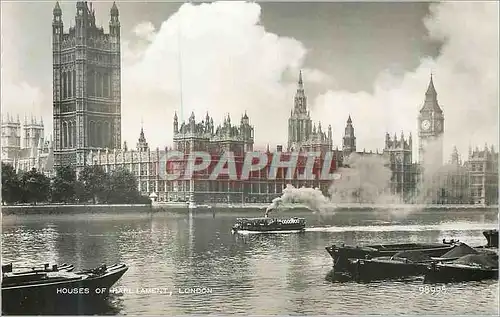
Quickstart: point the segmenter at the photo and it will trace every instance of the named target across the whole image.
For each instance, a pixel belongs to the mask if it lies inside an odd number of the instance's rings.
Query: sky
[[[293,103],[299,69],[303,70],[305,87],[312,119],[324,127],[332,125],[334,146],[340,146],[347,118],[351,115],[355,129],[358,150],[383,150],[385,133],[413,135],[414,161],[417,157],[417,118],[432,72],[439,102],[445,113],[444,153],[446,161],[455,145],[465,157],[469,146],[484,148],[485,142],[498,148],[499,23],[498,2],[457,2],[427,3],[393,2],[363,3],[337,2],[323,3],[277,2],[273,3],[232,1],[209,3],[142,2],[120,1],[118,5],[120,12],[122,51],[122,140],[133,146],[137,141],[142,123],[150,148],[172,146],[174,112],[186,120],[193,111],[200,121],[208,111],[218,125],[229,113],[233,123],[238,123],[245,110],[255,130],[255,148],[263,149],[268,145],[286,144],[288,119]],[[47,136],[52,130],[52,84],[51,29],[53,2],[11,2],[1,1],[2,67],[1,82],[2,115],[43,117]],[[108,29],[110,2],[93,2],[98,23]],[[65,29],[74,24],[75,2],[61,2]]]

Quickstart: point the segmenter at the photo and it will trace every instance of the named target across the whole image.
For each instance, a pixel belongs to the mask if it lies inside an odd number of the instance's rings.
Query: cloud
[[[134,28],[133,33],[138,36],[138,37],[143,38],[151,42],[152,41],[154,40],[155,31],[155,27],[154,26],[151,22],[147,21],[139,24]]]
[[[19,40],[21,33],[16,24],[16,17],[19,16],[19,8],[13,3],[2,3],[1,7],[2,9],[1,19],[2,23],[1,40],[1,91],[2,119],[6,119],[7,114],[15,120],[18,114],[22,122],[25,116],[29,116],[33,115],[38,118],[43,117],[46,133],[50,133],[52,128],[51,121],[51,112],[47,113],[47,107],[42,106],[47,102],[46,97],[40,88],[22,79],[23,71],[25,66],[21,61],[19,57],[19,49],[23,47],[23,43]]]
[[[199,5],[185,4],[153,33],[154,27],[149,23],[142,23],[136,27],[136,33],[151,40],[145,49],[134,49],[129,44],[124,51],[122,110],[124,126],[137,126],[138,117],[143,116],[146,136],[153,146],[172,144],[172,119],[175,111],[186,120],[193,110],[200,121],[208,110],[216,122],[222,122],[228,112],[233,122],[238,123],[245,110],[256,127],[256,141],[261,145],[286,142],[287,116],[292,107],[298,70],[302,66],[307,50],[304,45],[294,39],[267,32],[259,23],[261,8],[257,3],[233,2],[219,2]],[[327,81],[330,77],[318,70],[306,68],[303,75],[311,82]],[[123,133],[126,140],[137,139],[139,131],[124,128]],[[283,79],[292,75],[295,81],[289,83]]]
[[[44,95],[38,87],[31,86],[25,82],[18,83],[14,83],[2,80],[2,86],[1,101],[2,105],[7,105],[9,106],[2,110],[2,113],[10,112],[11,115],[19,115],[21,116],[26,115],[30,116],[32,114],[40,118],[43,113],[42,105],[44,100]],[[47,118],[44,118],[45,123]]]
[[[424,21],[428,31],[429,39],[444,42],[439,55],[436,59],[423,58],[418,68],[401,76],[387,71],[382,73],[374,84],[374,93],[359,92],[355,93],[331,90],[316,98],[313,114],[316,118],[331,118],[333,124],[336,144],[339,143],[348,114],[351,114],[356,131],[358,150],[363,148],[372,149],[383,147],[385,132],[395,133],[399,136],[402,130],[413,133],[414,159],[417,154],[417,121],[418,111],[423,103],[431,72],[434,73],[434,81],[440,103],[445,113],[444,158],[447,162],[454,144],[462,154],[466,155],[469,144],[480,145],[485,142],[498,146],[498,62],[498,2],[446,2],[431,5],[431,13]]]

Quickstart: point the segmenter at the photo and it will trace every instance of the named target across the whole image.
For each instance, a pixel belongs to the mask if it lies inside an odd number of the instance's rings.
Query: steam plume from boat
[[[332,212],[338,204],[355,203],[378,205],[388,207],[395,204],[403,204],[399,196],[391,194],[390,187],[392,172],[389,167],[389,161],[382,155],[375,154],[363,155],[357,153],[353,153],[345,159],[343,163],[349,167],[338,168],[338,172],[341,176],[339,180],[334,180],[329,189],[329,196],[325,197],[319,189],[307,188],[296,188],[289,184],[283,191],[283,196],[274,199],[266,211],[266,217],[272,210],[278,210],[288,203],[300,203],[305,205],[313,211],[324,212],[328,211]],[[399,213],[403,212],[398,210]]]
[[[299,203],[304,205],[314,212],[324,212],[328,210],[329,200],[328,198],[324,196],[320,189],[316,188],[308,188],[302,187],[300,188],[296,188],[289,183],[283,191],[283,196],[273,199],[272,203],[267,207],[265,215],[267,216],[271,211],[280,209],[284,204],[288,204]]]
[[[392,195],[390,189],[390,183],[392,175],[388,159],[382,155],[374,154],[363,155],[356,153],[351,153],[348,157],[344,159],[344,163],[347,167],[339,168],[338,172],[342,177],[338,180],[333,182],[329,190],[331,202],[335,204],[344,203],[355,203],[385,205],[394,204],[401,204],[402,202],[399,195]]]

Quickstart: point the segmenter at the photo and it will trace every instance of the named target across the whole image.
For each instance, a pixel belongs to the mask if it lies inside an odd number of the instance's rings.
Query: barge
[[[93,269],[73,273],[63,270],[46,270],[30,272],[28,271],[20,273],[6,272],[2,272],[2,313],[7,314],[13,313],[25,315],[37,313],[38,315],[42,311],[54,312],[63,307],[70,307],[88,300],[101,299],[107,297],[110,287],[116,283],[129,268],[124,264],[117,264],[110,266],[103,265]]]
[[[21,268],[21,270],[14,271],[14,267],[12,263],[2,265],[2,273],[7,273],[6,276],[11,275],[20,275],[28,273],[43,272],[56,272],[61,271],[70,272],[74,270],[74,266],[70,264],[64,263],[60,265],[55,264],[51,266],[47,263],[43,265],[45,266],[42,268],[33,267],[29,268]]]
[[[332,258],[335,273],[348,273],[350,264],[349,259],[370,259],[378,257],[391,257],[400,252],[407,251],[418,251],[430,257],[439,257],[456,247],[456,243],[437,243],[433,244],[419,243],[405,243],[403,244],[385,244],[377,245],[355,246],[349,246],[343,245],[339,246],[333,245],[325,248]]]
[[[455,282],[478,281],[490,279],[498,279],[498,254],[482,253],[480,254],[469,254],[452,261],[443,263],[437,262],[431,263],[426,270],[424,279],[424,283],[448,283]]]
[[[487,240],[487,244],[486,247],[491,248],[498,248],[498,230],[485,230],[487,231],[483,231],[483,234]]]
[[[427,263],[433,262],[432,258],[419,251],[404,252],[400,252],[390,257],[378,257],[371,259],[349,259],[349,273],[353,280],[360,281],[367,281],[393,279],[405,278],[425,274],[427,266]]]

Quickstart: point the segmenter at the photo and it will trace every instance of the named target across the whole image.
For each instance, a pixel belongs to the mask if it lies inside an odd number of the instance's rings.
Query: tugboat
[[[261,218],[238,218],[232,228],[232,233],[243,232],[255,233],[258,232],[277,233],[292,232],[301,232],[305,230],[306,223],[304,218],[298,218],[296,217],[285,219],[263,217]]]
[[[265,213],[265,217],[253,218],[237,218],[236,223],[233,225],[232,230],[233,233],[243,232],[254,233],[274,233],[297,232],[301,232],[305,231],[306,222],[305,218],[301,218],[295,217],[283,219],[275,218],[269,218],[268,216],[271,209],[268,208]]]
[[[105,298],[109,293],[110,287],[116,283],[129,268],[124,264],[117,264],[108,267],[105,265],[89,270],[74,273],[62,270],[58,270],[56,266],[51,270],[48,269],[22,272],[18,273],[10,272],[2,272],[2,311],[5,315],[10,312],[17,312],[23,315],[34,314],[29,309],[54,311],[64,306],[70,305],[74,302],[79,303],[85,300],[92,300],[100,298]]]

